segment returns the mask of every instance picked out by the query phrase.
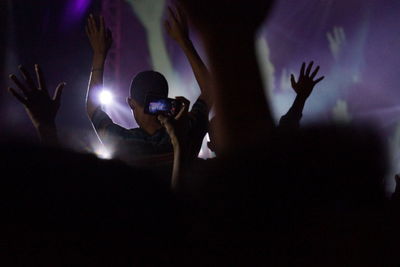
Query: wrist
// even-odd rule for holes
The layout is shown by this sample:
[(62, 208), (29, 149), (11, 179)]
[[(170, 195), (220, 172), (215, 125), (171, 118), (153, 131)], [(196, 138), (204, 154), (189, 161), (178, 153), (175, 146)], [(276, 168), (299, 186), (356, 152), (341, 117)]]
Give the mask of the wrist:
[(171, 142), (173, 147), (174, 153), (179, 153), (181, 152), (181, 148), (180, 144), (177, 139), (171, 139)]
[(57, 145), (58, 143), (58, 136), (56, 127), (54, 122), (50, 122), (48, 123), (42, 123), (37, 125), (36, 127), (37, 131), (42, 143), (48, 144), (51, 145)]
[(192, 42), (189, 37), (183, 37), (181, 38), (180, 38), (176, 40), (178, 44), (182, 47), (191, 47), (193, 46)]
[(103, 68), (105, 63), (106, 58), (106, 54), (99, 53), (95, 53), (93, 56), (92, 64), (92, 68)]
[(193, 54), (193, 53), (195, 49), (193, 44), (191, 40), (189, 39), (184, 39), (179, 41), (178, 42), (178, 43), (184, 53), (187, 55)]
[(297, 94), (296, 99), (297, 101), (304, 102), (307, 100), (308, 96), (300, 94)]

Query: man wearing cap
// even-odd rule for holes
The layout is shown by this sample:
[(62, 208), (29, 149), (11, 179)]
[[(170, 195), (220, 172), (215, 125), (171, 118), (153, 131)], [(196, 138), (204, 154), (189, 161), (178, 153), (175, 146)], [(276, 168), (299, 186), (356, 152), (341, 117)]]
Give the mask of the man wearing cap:
[[(132, 81), (130, 89), (130, 97), (127, 98), (127, 102), (139, 127), (132, 129), (127, 129), (115, 124), (109, 116), (103, 111), (96, 95), (98, 91), (103, 85), (103, 77), (104, 65), (107, 54), (112, 42), (111, 32), (106, 29), (103, 17), (100, 16), (99, 24), (91, 14), (87, 24), (86, 30), (93, 52), (93, 58), (92, 67), (87, 94), (87, 113), (102, 143), (117, 157), (129, 162), (136, 160), (169, 153), (173, 154), (173, 148), (168, 134), (157, 118), (157, 116), (144, 113), (144, 105), (146, 97), (148, 94), (164, 97), (168, 97), (168, 83), (164, 76), (158, 72), (149, 70), (138, 73)], [(188, 136), (190, 136), (193, 142), (190, 146), (193, 152), (191, 156), (196, 156), (200, 149), (202, 140), (207, 131), (209, 106), (206, 102), (203, 92), (194, 104), (188, 118)]]

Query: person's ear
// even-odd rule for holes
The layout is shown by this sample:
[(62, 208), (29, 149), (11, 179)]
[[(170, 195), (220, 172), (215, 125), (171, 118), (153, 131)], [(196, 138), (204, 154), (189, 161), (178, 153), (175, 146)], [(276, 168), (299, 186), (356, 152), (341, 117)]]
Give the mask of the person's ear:
[(126, 97), (126, 100), (131, 109), (134, 110), (135, 108), (134, 102), (133, 99), (132, 99), (128, 97), (127, 99)]

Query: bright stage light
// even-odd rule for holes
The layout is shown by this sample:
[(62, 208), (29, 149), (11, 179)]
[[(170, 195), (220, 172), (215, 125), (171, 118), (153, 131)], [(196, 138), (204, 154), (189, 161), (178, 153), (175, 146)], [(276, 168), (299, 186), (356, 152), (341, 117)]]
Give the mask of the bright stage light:
[(107, 160), (112, 159), (112, 155), (111, 151), (110, 151), (103, 146), (100, 146), (94, 151), (96, 155), (98, 158)]
[(110, 105), (113, 101), (113, 96), (111, 92), (107, 90), (104, 89), (100, 92), (99, 97), (100, 103), (103, 105)]

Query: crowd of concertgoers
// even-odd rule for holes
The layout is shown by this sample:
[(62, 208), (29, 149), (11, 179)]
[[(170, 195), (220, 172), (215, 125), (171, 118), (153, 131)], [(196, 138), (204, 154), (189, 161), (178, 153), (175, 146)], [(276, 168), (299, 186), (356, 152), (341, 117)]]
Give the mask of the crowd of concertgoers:
[[(147, 95), (168, 96), (168, 83), (162, 74), (154, 71), (143, 71), (133, 77), (127, 102), (139, 127), (134, 129), (126, 129), (114, 123), (104, 111), (96, 96), (103, 83), (103, 73), (108, 51), (112, 44), (112, 35), (102, 16), (89, 15), (86, 31), (93, 53), (86, 103), (87, 114), (101, 142), (114, 151), (114, 159), (105, 161), (88, 154), (80, 154), (63, 148), (57, 134), (55, 121), (65, 83), (60, 83), (52, 94), (39, 65), (35, 65), (35, 78), (29, 68), (19, 67), (20, 75), (9, 75), (14, 85), (8, 90), (25, 108), (42, 141), (41, 147), (12, 140), (1, 145), (3, 176), (1, 180), (1, 208), (0, 261), (3, 266), (152, 266), (160, 265), (217, 266), (400, 266), (398, 255), (400, 188), (389, 198), (384, 192), (386, 153), (376, 132), (367, 127), (320, 124), (300, 128), (302, 111), (315, 86), (323, 80), (313, 62), (302, 64), (298, 76), (291, 75), (291, 85), (297, 95), (291, 107), (275, 126), (262, 83), (256, 58), (254, 41), (255, 33), (268, 14), (273, 1), (181, 0), (168, 9), (169, 15), (164, 27), (186, 55), (201, 90), (200, 95), (189, 111), (190, 103), (185, 97), (176, 97), (182, 106), (174, 116), (146, 114), (145, 101)], [(200, 35), (209, 64), (205, 66), (189, 37), (188, 19)], [(203, 138), (208, 131), (210, 138), (208, 145), (216, 154), (215, 158), (205, 160), (198, 157)], [(215, 116), (209, 121), (211, 107)]]

